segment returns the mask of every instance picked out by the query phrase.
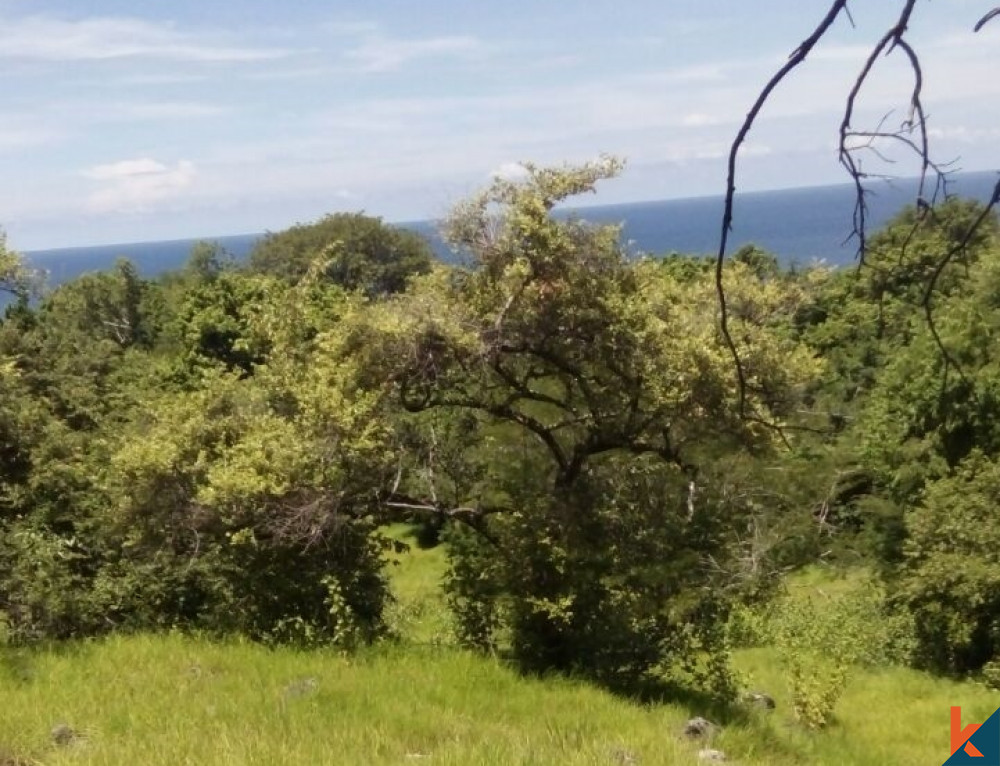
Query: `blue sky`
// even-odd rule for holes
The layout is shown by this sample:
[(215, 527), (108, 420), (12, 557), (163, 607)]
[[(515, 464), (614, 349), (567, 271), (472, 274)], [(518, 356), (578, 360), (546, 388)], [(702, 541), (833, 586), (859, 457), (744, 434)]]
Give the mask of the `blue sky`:
[[(724, 187), (724, 154), (758, 89), (824, 13), (827, 0), (622, 0), (390, 1), (154, 0), (0, 0), (0, 94), (5, 109), (0, 129), (0, 219), (13, 248), (24, 249), (230, 234), (278, 229), (337, 210), (362, 210), (396, 221), (442, 216), (456, 201), (488, 182), (492, 174), (516, 172), (518, 161), (577, 162), (609, 152), (626, 158), (627, 170), (588, 201), (600, 203), (717, 194)], [(842, 20), (812, 61), (777, 93), (742, 155), (740, 189), (780, 188), (842, 181), (834, 150), (840, 108), (851, 77), (899, 2), (858, 0), (852, 6), (856, 27)], [(926, 68), (925, 100), (938, 156), (971, 171), (1000, 166), (1000, 19), (975, 36), (970, 28), (995, 0), (920, 0), (911, 35)], [(894, 56), (882, 62), (855, 123), (872, 125), (891, 108), (896, 124), (905, 116), (907, 72)], [(901, 159), (890, 171), (909, 176), (916, 166)]]

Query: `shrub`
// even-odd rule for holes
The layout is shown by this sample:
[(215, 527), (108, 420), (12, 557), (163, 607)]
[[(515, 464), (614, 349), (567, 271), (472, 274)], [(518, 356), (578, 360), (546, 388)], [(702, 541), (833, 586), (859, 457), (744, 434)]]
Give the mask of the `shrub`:
[(975, 453), (960, 465), (955, 474), (930, 484), (921, 503), (907, 517), (908, 536), (895, 597), (913, 614), (918, 644), (918, 658), (922, 664), (940, 671), (958, 673), (977, 671), (1000, 660), (1000, 516), (996, 513), (1000, 500), (1000, 464)]
[(808, 728), (817, 729), (826, 726), (832, 719), (836, 705), (856, 666), (883, 666), (890, 663), (904, 663), (909, 660), (913, 646), (913, 629), (907, 615), (892, 611), (881, 588), (870, 584), (835, 597), (816, 593), (809, 596), (788, 595), (771, 605), (763, 624), (742, 618), (760, 631), (758, 637), (765, 637), (776, 645), (786, 669), (795, 717)]
[(519, 665), (528, 672), (558, 671), (591, 678), (611, 686), (628, 686), (670, 671), (725, 695), (732, 691), (723, 632), (730, 598), (714, 573), (703, 565), (704, 556), (723, 550), (719, 521), (710, 511), (687, 518), (686, 483), (676, 470), (651, 460), (606, 460), (572, 491), (558, 498), (523, 498), (523, 510), (492, 519), (489, 529), (492, 543), (467, 532), (451, 536), (451, 565), (446, 585), (462, 642), (470, 646), (490, 650), (506, 639)]

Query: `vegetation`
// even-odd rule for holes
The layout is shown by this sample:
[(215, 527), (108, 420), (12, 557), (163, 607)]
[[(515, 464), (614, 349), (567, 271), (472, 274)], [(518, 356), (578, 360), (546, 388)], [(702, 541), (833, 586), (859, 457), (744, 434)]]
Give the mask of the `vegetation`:
[(255, 247), (250, 256), (250, 266), (253, 271), (277, 276), (292, 281), (302, 278), (318, 261), (320, 272), (325, 279), (351, 290), (360, 290), (373, 298), (403, 291), (410, 276), (430, 271), (432, 255), (428, 242), (412, 232), (384, 225), (381, 219), (360, 214), (336, 213), (327, 216), (312, 224), (300, 224), (281, 232), (268, 234)]
[[(697, 700), (644, 703), (610, 694), (580, 680), (551, 677), (531, 680), (518, 674), (502, 659), (440, 646), (389, 643), (352, 653), (265, 648), (239, 639), (212, 641), (175, 634), (117, 638), (38, 649), (7, 650), (0, 668), (0, 691), (6, 704), (0, 723), (0, 752), (10, 763), (79, 764), (272, 764), (340, 764), (348, 753), (354, 763), (534, 764), (548, 763), (615, 766), (634, 762), (657, 765), (696, 764), (701, 743), (688, 741), (681, 732), (692, 713), (707, 714)], [(736, 652), (738, 671), (757, 689), (766, 689), (776, 700), (775, 712), (739, 709), (729, 718), (710, 717), (726, 725), (710, 744), (746, 766), (842, 765), (875, 766), (941, 763), (947, 758), (949, 706), (960, 701), (966, 719), (981, 722), (996, 708), (996, 692), (898, 667), (860, 668), (853, 673), (838, 702), (835, 723), (817, 734), (794, 723), (785, 667), (773, 649), (755, 648)], [(428, 582), (438, 551), (413, 548), (392, 571), (396, 590), (412, 612), (423, 598), (434, 599)], [(793, 593), (851, 590), (852, 582), (811, 573), (793, 583)], [(420, 636), (432, 621), (408, 625)], [(62, 746), (52, 735), (70, 730)]]
[[(946, 707), (992, 698), (971, 683), (1000, 684), (999, 370), (995, 358), (1000, 240), (995, 220), (966, 237), (982, 208), (956, 199), (933, 210), (907, 210), (872, 239), (864, 269), (784, 268), (772, 254), (746, 247), (724, 267), (730, 340), (738, 346), (742, 386), (719, 326), (714, 261), (686, 256), (629, 261), (615, 229), (550, 215), (553, 207), (619, 171), (617, 160), (576, 167), (528, 169), (520, 181), (500, 181), (456, 209), (445, 231), (469, 265), (433, 264), (425, 245), (367, 216), (338, 214), (267, 238), (245, 268), (203, 243), (179, 272), (146, 281), (125, 261), (31, 299), (32, 280), (16, 255), (0, 248), (0, 287), (18, 296), (0, 322), (0, 689), (21, 713), (0, 725), (0, 761), (161, 762), (165, 751), (186, 762), (323, 762), (331, 744), (379, 763), (432, 754), (436, 762), (677, 763), (694, 750), (662, 728), (679, 729), (685, 712), (716, 715), (726, 725), (718, 742), (746, 763), (916, 763), (940, 757), (930, 731), (946, 742)], [(878, 727), (915, 728), (871, 714), (913, 704), (914, 694), (927, 694), (925, 738), (894, 738)], [(87, 675), (153, 690), (142, 704), (98, 699)], [(46, 748), (43, 733), (60, 718), (81, 729), (76, 750)], [(759, 682), (778, 698), (778, 714), (757, 714), (739, 700)], [(213, 721), (221, 735), (198, 747), (197, 719)], [(63, 705), (54, 703), (56, 677), (68, 683)], [(819, 561), (828, 575), (809, 585)]]

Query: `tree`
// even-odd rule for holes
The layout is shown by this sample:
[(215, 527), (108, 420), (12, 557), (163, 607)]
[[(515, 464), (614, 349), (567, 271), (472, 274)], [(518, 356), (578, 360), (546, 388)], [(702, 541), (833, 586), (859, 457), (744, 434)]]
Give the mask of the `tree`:
[(32, 275), (25, 265), (20, 255), (7, 249), (6, 234), (0, 229), (0, 292), (5, 292), (19, 298), (28, 296), (34, 280)]
[(152, 343), (157, 329), (150, 323), (149, 306), (145, 303), (151, 288), (139, 275), (134, 265), (126, 259), (119, 259), (111, 271), (85, 274), (72, 282), (62, 286), (46, 297), (41, 307), (42, 323), (47, 325), (65, 322), (68, 330), (85, 335), (97, 341), (109, 341), (122, 349), (135, 345), (149, 347)]
[(196, 281), (211, 282), (224, 272), (234, 269), (236, 265), (236, 259), (217, 242), (199, 241), (192, 247), (187, 261), (182, 271), (183, 275), (193, 277)]
[[(390, 496), (390, 507), (444, 514), (476, 530), (455, 543), (450, 589), (467, 637), (489, 643), (492, 626), (512, 631), (514, 649), (524, 668), (569, 670), (614, 683), (640, 678), (670, 661), (691, 660), (720, 627), (733, 563), (732, 533), (741, 509), (724, 503), (710, 476), (712, 462), (737, 444), (765, 451), (777, 436), (772, 429), (742, 420), (733, 405), (735, 393), (716, 326), (713, 284), (706, 271), (680, 278), (657, 262), (630, 263), (619, 242), (619, 229), (552, 217), (553, 206), (618, 171), (620, 163), (608, 160), (573, 168), (528, 168), (525, 182), (499, 181), (457, 209), (447, 228), (453, 243), (470, 251), (476, 266), (469, 270), (436, 269), (395, 302), (371, 307), (371, 325), (355, 330), (377, 378), (394, 382), (403, 407), (420, 417), (439, 412), (475, 446), (457, 477), (440, 477), (444, 460), (427, 466), (424, 475), (437, 477), (422, 497)], [(774, 330), (800, 301), (793, 284), (759, 277), (743, 263), (729, 268), (754, 405), (777, 419), (790, 415), (799, 385), (816, 371), (808, 350)], [(480, 477), (471, 487), (465, 476)]]
[(256, 331), (258, 317), (277, 296), (288, 293), (288, 287), (274, 277), (237, 271), (222, 271), (210, 279), (197, 281), (177, 296), (174, 316), (170, 329), (173, 341), (183, 350), (185, 372), (197, 371), (203, 368), (217, 366), (246, 375), (252, 375), (256, 366), (264, 362), (270, 349), (268, 337)]
[(314, 261), (322, 261), (324, 278), (349, 290), (359, 290), (372, 297), (400, 292), (405, 288), (408, 278), (429, 271), (432, 257), (429, 244), (417, 234), (384, 224), (381, 219), (357, 213), (335, 213), (310, 224), (300, 224), (282, 232), (269, 234), (252, 250), (250, 269), (294, 281), (304, 276)]
[[(336, 330), (337, 315), (360, 310), (364, 300), (306, 282), (292, 288), (265, 277), (242, 276), (251, 283), (273, 288), (249, 295), (245, 333), (275, 354), (255, 362), (252, 375), (205, 363), (180, 386), (165, 374), (185, 349), (122, 348), (109, 339), (77, 334), (74, 353), (87, 359), (96, 345), (108, 346), (107, 369), (91, 376), (89, 418), (48, 406), (79, 384), (58, 374), (32, 392), (33, 374), (4, 363), (0, 409), (0, 608), (14, 638), (22, 641), (98, 634), (116, 629), (197, 628), (215, 632), (234, 631), (265, 641), (334, 642), (347, 647), (384, 633), (382, 609), (390, 594), (382, 571), (384, 540), (375, 532), (380, 510), (374, 486), (389, 482), (394, 468), (381, 409), (382, 396), (362, 390), (349, 350)], [(66, 347), (42, 341), (39, 367), (66, 371), (59, 359)], [(56, 320), (46, 331), (56, 333), (66, 328)]]
[(908, 536), (896, 596), (914, 615), (921, 662), (932, 669), (953, 673), (977, 672), (989, 664), (1000, 666), (1000, 525), (996, 510), (1000, 497), (1000, 465), (976, 451), (965, 459), (953, 474), (930, 484), (922, 500), (907, 517)]

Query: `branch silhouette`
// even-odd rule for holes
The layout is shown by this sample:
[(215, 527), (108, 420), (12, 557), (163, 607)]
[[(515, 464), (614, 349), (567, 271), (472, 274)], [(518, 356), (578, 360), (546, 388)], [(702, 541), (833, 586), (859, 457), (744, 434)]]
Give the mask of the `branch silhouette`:
[[(924, 73), (919, 54), (905, 37), (916, 6), (916, 0), (900, 0), (901, 7), (895, 19), (869, 51), (844, 101), (844, 109), (838, 131), (838, 159), (853, 184), (855, 200), (851, 232), (846, 241), (856, 238), (859, 268), (864, 266), (869, 218), (865, 180), (887, 177), (883, 174), (872, 174), (864, 169), (860, 153), (869, 152), (884, 162), (893, 162), (878, 144), (894, 144), (915, 155), (920, 164), (916, 202), (918, 209), (925, 214), (933, 210), (938, 202), (948, 198), (948, 177), (950, 162), (935, 161), (932, 157), (927, 117), (922, 98)], [(720, 309), (720, 331), (732, 357), (737, 378), (739, 414), (743, 418), (781, 429), (749, 409), (746, 372), (730, 327), (724, 275), (729, 235), (732, 230), (738, 154), (759, 116), (776, 89), (794, 70), (805, 62), (814, 49), (828, 34), (835, 21), (843, 14), (854, 25), (847, 0), (833, 0), (815, 29), (793, 52), (762, 88), (730, 146), (721, 232), (716, 260), (715, 279)], [(895, 130), (885, 126), (890, 113), (885, 115), (873, 129), (859, 129), (854, 126), (858, 101), (879, 61), (897, 51), (901, 52), (912, 75), (912, 86), (908, 93), (909, 108), (907, 116)], [(945, 360), (946, 370), (950, 367), (962, 374), (957, 362), (947, 350), (934, 322), (932, 303), (939, 278), (953, 258), (969, 244), (977, 231), (1000, 204), (1000, 186), (998, 182), (989, 201), (959, 242), (940, 257), (925, 287), (922, 303), (926, 322)], [(1000, 14), (1000, 6), (983, 15), (973, 28), (975, 33)]]

